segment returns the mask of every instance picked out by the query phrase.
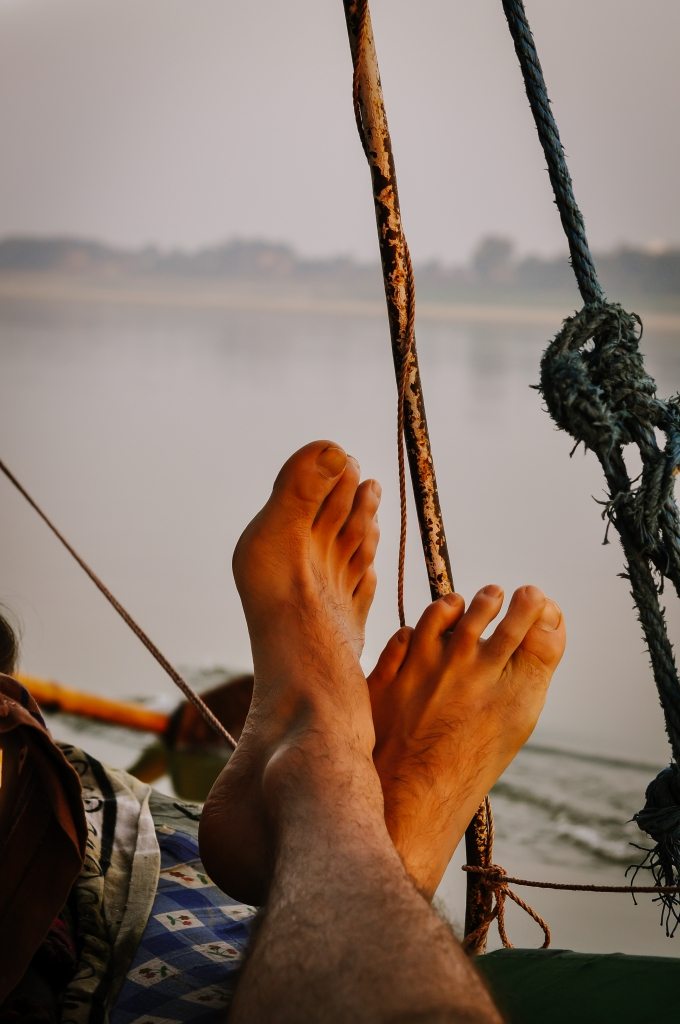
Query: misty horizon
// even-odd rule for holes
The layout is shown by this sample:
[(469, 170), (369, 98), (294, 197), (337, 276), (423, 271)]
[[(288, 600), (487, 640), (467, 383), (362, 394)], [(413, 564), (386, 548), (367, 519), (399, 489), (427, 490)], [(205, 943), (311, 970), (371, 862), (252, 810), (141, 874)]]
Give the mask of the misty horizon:
[[(340, 253), (362, 261), (374, 259), (376, 239), (369, 179), (351, 111), (351, 67), (342, 5), (298, 1), (235, 6), (204, 0), (199, 10), (179, 0), (148, 0), (115, 4), (108, 0), (0, 0), (0, 115), (3, 125), (3, 160), (0, 169), (0, 235), (63, 235), (70, 232), (123, 247), (204, 248), (227, 238), (282, 238), (308, 260)], [(478, 239), (490, 235), (514, 238), (520, 253), (547, 257), (564, 251), (561, 229), (501, 4), (459, 4), (430, 0), (418, 7), (417, 31), (405, 0), (373, 0), (372, 14), (395, 155), (405, 228), (414, 260), (459, 264), (469, 259)], [(680, 211), (676, 199), (680, 133), (675, 128), (679, 94), (676, 50), (680, 27), (680, 7), (671, 0), (657, 0), (642, 7), (631, 0), (554, 0), (549, 4), (529, 3), (528, 11), (593, 250), (610, 251), (627, 239), (634, 248), (680, 245)]]
[[(344, 261), (358, 265), (379, 265), (380, 258), (377, 246), (373, 256), (361, 257), (340, 249), (323, 253), (306, 252), (290, 238), (269, 236), (262, 234), (227, 234), (201, 244), (170, 244), (155, 240), (134, 244), (117, 243), (109, 238), (66, 230), (57, 232), (9, 232), (0, 234), (0, 246), (16, 243), (38, 245), (70, 244), (95, 247), (122, 254), (136, 254), (151, 252), (164, 256), (180, 253), (190, 257), (207, 252), (222, 250), (232, 247), (254, 248), (259, 247), (285, 251), (305, 263), (316, 264)], [(453, 269), (470, 265), (487, 242), (502, 243), (508, 246), (513, 260), (552, 262), (563, 260), (568, 265), (569, 253), (566, 243), (550, 251), (522, 250), (516, 240), (504, 234), (487, 233), (479, 236), (468, 254), (455, 261), (444, 257), (425, 257), (420, 260), (421, 266), (436, 265)], [(594, 249), (595, 259), (631, 252), (653, 257), (671, 254), (680, 251), (680, 240), (674, 243), (657, 240), (642, 242), (622, 240), (606, 248)]]

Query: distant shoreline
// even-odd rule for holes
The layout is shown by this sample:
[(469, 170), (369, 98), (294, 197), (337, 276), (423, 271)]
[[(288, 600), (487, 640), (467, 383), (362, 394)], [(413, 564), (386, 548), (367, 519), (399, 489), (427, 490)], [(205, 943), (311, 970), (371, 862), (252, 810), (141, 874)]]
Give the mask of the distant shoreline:
[[(182, 280), (141, 286), (136, 282), (124, 281), (107, 284), (98, 281), (78, 282), (69, 277), (29, 273), (0, 274), (0, 300), (96, 305), (101, 304), (163, 308), (204, 309), (377, 317), (386, 315), (383, 299), (357, 299), (341, 296), (315, 297), (298, 292), (293, 286), (287, 294), (274, 288), (254, 287), (251, 281), (239, 289), (233, 286), (209, 287)], [(435, 302), (422, 299), (418, 302), (418, 317), (422, 320), (459, 323), (473, 323), (547, 326), (557, 330), (564, 317), (574, 311), (567, 298), (564, 305), (528, 304), (528, 295), (522, 304), (495, 303)], [(680, 332), (680, 311), (651, 310), (644, 313), (644, 324), (651, 329), (667, 332)]]

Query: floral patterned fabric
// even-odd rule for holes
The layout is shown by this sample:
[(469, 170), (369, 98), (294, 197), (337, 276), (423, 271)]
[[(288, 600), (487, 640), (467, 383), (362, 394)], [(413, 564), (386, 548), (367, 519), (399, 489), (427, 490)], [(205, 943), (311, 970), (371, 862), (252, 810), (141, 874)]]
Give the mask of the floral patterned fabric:
[(61, 751), (79, 776), (87, 829), (87, 838), (84, 862), (68, 899), (75, 921), (78, 958), (75, 974), (63, 994), (61, 1024), (107, 1024), (110, 1006), (121, 986), (144, 931), (152, 908), (160, 867), (160, 854), (150, 807), (151, 788), (124, 771), (108, 768), (81, 750), (70, 745), (61, 745)]
[(248, 941), (255, 909), (232, 901), (210, 881), (199, 858), (195, 830), (190, 807), (169, 801), (163, 807), (163, 799), (155, 794), (152, 808), (161, 855), (161, 864), (155, 899), (148, 923), (111, 1016), (111, 1024), (169, 1024), (179, 1022), (224, 1022)]
[(62, 746), (63, 752), (80, 777), (88, 831), (87, 850), (83, 870), (73, 889), (70, 902), (77, 922), (78, 966), (63, 998), (61, 1024), (172, 1024), (186, 1021), (223, 1023), (257, 911), (229, 899), (206, 875), (198, 851), (199, 805), (185, 803), (158, 793), (120, 769), (107, 768), (77, 748)]

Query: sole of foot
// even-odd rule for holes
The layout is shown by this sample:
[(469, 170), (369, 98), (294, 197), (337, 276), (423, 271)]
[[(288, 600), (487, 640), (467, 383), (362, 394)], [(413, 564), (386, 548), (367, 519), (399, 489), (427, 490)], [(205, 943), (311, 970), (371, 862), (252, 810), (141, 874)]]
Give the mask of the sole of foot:
[(373, 756), (383, 789), (387, 827), (409, 873), (425, 896), (432, 897), (450, 859), (477, 807), (531, 734), (544, 704), (550, 680), (565, 650), (565, 628), (561, 610), (536, 587), (524, 586), (515, 591), (506, 613), (488, 640), (481, 636), (502, 609), (503, 590), (491, 584), (476, 594), (466, 612), (463, 598), (453, 593), (430, 604), (414, 629), (404, 627), (392, 637), (368, 679), (377, 741)]
[[(290, 457), (277, 477), (270, 498), (244, 531), (234, 551), (233, 570), (249, 629), (254, 665), (254, 687), (251, 705), (237, 749), (212, 788), (204, 807), (199, 834), (201, 856), (210, 875), (227, 894), (246, 903), (260, 904), (266, 897), (271, 871), (280, 796), (303, 763), (322, 763), (323, 757), (315, 759), (314, 744), (332, 745), (335, 763), (352, 751), (365, 759), (373, 773), (371, 755), (374, 739), (367, 685), (357, 659), (362, 651), (366, 617), (375, 592), (376, 579), (373, 565), (379, 534), (376, 515), (381, 492), (376, 480), (361, 481), (358, 463), (334, 443), (318, 440)], [(313, 785), (313, 773), (300, 784)]]

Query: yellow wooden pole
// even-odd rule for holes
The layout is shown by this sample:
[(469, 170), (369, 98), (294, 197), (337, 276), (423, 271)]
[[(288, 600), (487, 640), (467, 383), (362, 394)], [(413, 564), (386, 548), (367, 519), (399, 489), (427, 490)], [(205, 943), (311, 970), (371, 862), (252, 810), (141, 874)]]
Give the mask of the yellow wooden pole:
[(166, 731), (171, 717), (167, 714), (156, 711), (128, 702), (114, 700), (75, 690), (52, 680), (47, 680), (22, 673), (15, 676), (24, 685), (42, 709), (46, 711), (59, 711), (138, 730), (162, 734)]

